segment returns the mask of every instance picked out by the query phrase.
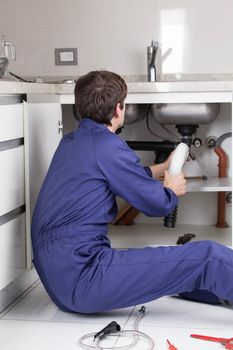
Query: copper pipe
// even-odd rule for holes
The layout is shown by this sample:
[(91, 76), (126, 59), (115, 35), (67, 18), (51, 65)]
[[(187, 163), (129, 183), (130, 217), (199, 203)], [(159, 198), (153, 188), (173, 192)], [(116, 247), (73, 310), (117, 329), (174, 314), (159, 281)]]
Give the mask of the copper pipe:
[[(225, 218), (225, 214), (226, 196), (226, 192), (218, 192), (218, 203), (217, 208), (218, 206), (217, 216), (217, 220), (216, 227), (223, 228), (230, 226), (226, 223)], [(217, 155), (219, 160), (218, 165), (219, 169), (218, 178), (222, 178), (227, 176), (227, 155), (224, 150), (220, 147), (215, 147), (214, 151)]]

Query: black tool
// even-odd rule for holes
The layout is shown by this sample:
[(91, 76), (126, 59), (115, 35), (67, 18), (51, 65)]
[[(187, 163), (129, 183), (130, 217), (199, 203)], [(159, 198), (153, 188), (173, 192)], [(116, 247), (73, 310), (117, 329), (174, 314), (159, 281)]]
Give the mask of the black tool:
[(184, 234), (181, 236), (180, 235), (177, 241), (177, 245), (182, 245), (188, 242), (197, 235), (190, 233), (186, 233)]

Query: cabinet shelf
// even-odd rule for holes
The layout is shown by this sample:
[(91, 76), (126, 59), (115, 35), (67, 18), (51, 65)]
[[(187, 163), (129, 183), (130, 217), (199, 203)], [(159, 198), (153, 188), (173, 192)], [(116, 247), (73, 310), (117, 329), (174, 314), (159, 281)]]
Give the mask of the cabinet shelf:
[(220, 192), (231, 191), (232, 189), (232, 181), (231, 177), (220, 178), (216, 177), (208, 177), (207, 180), (188, 180), (187, 183), (187, 192)]

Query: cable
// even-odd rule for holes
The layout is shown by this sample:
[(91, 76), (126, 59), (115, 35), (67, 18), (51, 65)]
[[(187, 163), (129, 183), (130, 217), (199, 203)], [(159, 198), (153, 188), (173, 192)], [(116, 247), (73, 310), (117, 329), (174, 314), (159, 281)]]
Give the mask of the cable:
[(161, 124), (160, 125), (161, 127), (171, 134), (171, 132), (173, 136), (175, 136), (175, 140), (174, 139), (174, 138), (166, 137), (156, 134), (151, 128), (149, 124), (150, 110), (150, 106), (149, 104), (146, 118), (146, 123), (147, 129), (148, 129), (150, 133), (159, 138), (163, 140), (165, 139), (173, 142), (178, 140), (179, 140), (180, 143), (180, 138), (176, 135), (173, 134), (172, 132)]
[(31, 81), (25, 80), (25, 79), (17, 75), (12, 72), (9, 71), (9, 74), (14, 77), (23, 82), (33, 82)]
[(160, 124), (161, 127), (169, 133), (177, 139), (175, 140), (179, 140), (177, 141), (181, 142), (181, 138), (177, 135), (164, 125), (162, 124)]
[[(99, 332), (97, 333), (90, 333), (83, 336), (79, 339), (80, 346), (86, 349), (98, 349), (103, 350), (110, 349), (125, 350), (133, 348), (138, 342), (141, 336), (149, 345), (148, 350), (152, 350), (154, 347), (154, 343), (153, 339), (146, 334), (138, 330), (138, 325), (141, 320), (145, 314), (145, 306), (142, 306), (138, 312), (138, 315), (135, 321), (134, 328), (133, 330), (126, 330), (120, 331), (120, 326), (114, 321), (112, 322)], [(100, 343), (106, 335), (111, 336), (126, 336), (128, 335), (133, 336), (133, 340), (130, 344), (122, 346), (116, 347), (115, 346), (111, 347), (100, 347)], [(94, 345), (88, 345), (83, 341), (89, 339), (93, 337)]]

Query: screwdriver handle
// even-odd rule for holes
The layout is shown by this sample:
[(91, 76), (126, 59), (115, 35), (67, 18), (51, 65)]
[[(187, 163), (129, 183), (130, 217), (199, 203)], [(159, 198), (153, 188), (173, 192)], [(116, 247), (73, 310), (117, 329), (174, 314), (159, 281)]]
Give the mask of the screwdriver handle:
[(167, 342), (169, 346), (169, 350), (178, 350), (173, 344), (172, 345), (168, 339)]

